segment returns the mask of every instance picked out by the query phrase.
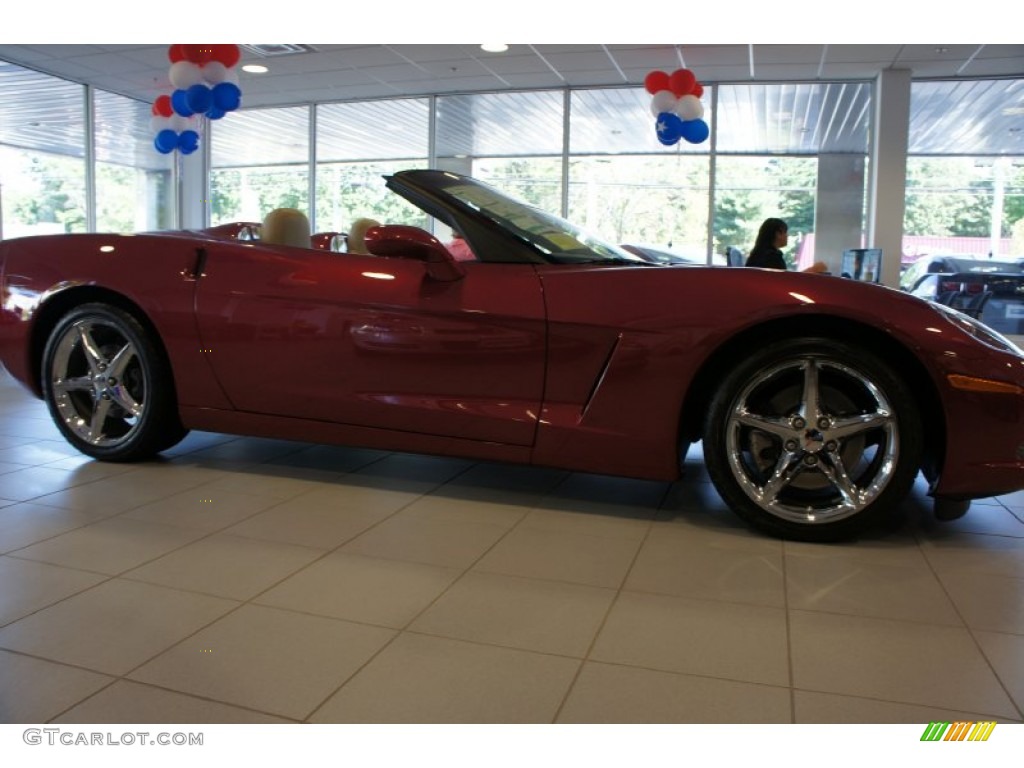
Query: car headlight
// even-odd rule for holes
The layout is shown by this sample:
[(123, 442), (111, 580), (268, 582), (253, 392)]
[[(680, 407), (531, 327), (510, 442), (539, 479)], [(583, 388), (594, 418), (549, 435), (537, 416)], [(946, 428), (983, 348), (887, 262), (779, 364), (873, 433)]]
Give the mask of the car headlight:
[(946, 320), (959, 328), (964, 332), (990, 347), (1024, 357), (1024, 352), (1012, 342), (980, 321), (947, 306), (932, 302), (932, 307), (943, 316)]

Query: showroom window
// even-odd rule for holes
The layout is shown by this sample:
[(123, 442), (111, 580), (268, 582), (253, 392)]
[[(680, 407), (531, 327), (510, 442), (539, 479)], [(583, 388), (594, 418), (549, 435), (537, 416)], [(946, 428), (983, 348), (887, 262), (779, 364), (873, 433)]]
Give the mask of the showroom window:
[(925, 81), (912, 83), (904, 227), (904, 261), (908, 263), (924, 255), (971, 255), (980, 257), (1013, 258), (1024, 256), (1024, 131), (1020, 125), (1024, 109), (1024, 80), (993, 79), (968, 81)]
[[(0, 61), (0, 237), (99, 230), (125, 232), (171, 228), (177, 224), (173, 196), (174, 158), (160, 154), (153, 146), (150, 105)], [(91, 149), (87, 142), (89, 114), (93, 125)], [(91, 183), (89, 169), (90, 148), (93, 160)]]
[(130, 232), (168, 229), (175, 226), (173, 195), (173, 156), (161, 154), (154, 148), (150, 105), (112, 93), (96, 92), (94, 98), (94, 124), (96, 171), (96, 230), (103, 232)]
[(443, 96), (436, 98), (436, 154), (438, 167), (471, 175), (523, 200), (553, 213), (562, 212), (562, 160), (564, 149), (564, 91), (533, 91)]
[(89, 231), (86, 167), (86, 87), (13, 65), (0, 62), (0, 110), (0, 234), (6, 238), (35, 234), (48, 234)]
[[(694, 144), (683, 141), (668, 147), (658, 141), (650, 95), (643, 88), (575, 90), (570, 100), (569, 185), (568, 218), (614, 242), (662, 249), (702, 263), (707, 261), (710, 161), (710, 141)], [(710, 103), (712, 88), (706, 89), (700, 101), (705, 105)], [(710, 109), (704, 115), (710, 120)]]
[[(316, 231), (344, 231), (356, 217), (430, 226), (418, 210), (384, 193), (383, 176), (407, 168), (432, 166), (472, 174), (543, 208), (565, 216), (611, 241), (655, 244), (697, 259), (720, 263), (730, 248), (746, 253), (763, 218), (779, 215), (791, 224), (790, 259), (793, 266), (864, 243), (872, 84), (867, 82), (726, 83), (707, 88), (701, 98), (712, 134), (704, 143), (666, 147), (657, 142), (649, 94), (640, 87), (613, 87), (446, 95), (241, 111), (207, 124), (202, 151), (210, 157), (210, 223), (260, 219), (272, 208), (286, 206), (308, 211)], [(159, 154), (153, 146), (150, 105), (0, 61), (0, 238), (43, 232), (134, 231), (176, 227), (180, 156)], [(906, 189), (904, 261), (937, 252), (1024, 257), (1024, 78), (912, 82)]]
[(430, 104), (429, 99), (397, 99), (376, 101), (321, 105), (316, 109), (316, 227), (318, 231), (346, 232), (354, 220), (367, 217), (385, 223), (427, 226), (426, 216), (418, 209), (386, 190), (384, 177), (401, 170), (428, 167)]
[(805, 267), (824, 254), (840, 253), (845, 249), (862, 247), (866, 212), (867, 160), (872, 90), (869, 83), (850, 82), (846, 83), (779, 83), (722, 85), (717, 89), (715, 130), (714, 241), (719, 254), (732, 247), (744, 255), (750, 251), (761, 223), (768, 217), (783, 218), (789, 226), (790, 242), (784, 253), (791, 267)]
[(309, 141), (310, 108), (305, 107), (240, 110), (223, 119), (211, 122), (209, 131), (211, 156), (210, 167), (211, 225), (235, 221), (261, 222), (268, 212), (280, 207), (295, 208), (308, 214), (310, 210)]

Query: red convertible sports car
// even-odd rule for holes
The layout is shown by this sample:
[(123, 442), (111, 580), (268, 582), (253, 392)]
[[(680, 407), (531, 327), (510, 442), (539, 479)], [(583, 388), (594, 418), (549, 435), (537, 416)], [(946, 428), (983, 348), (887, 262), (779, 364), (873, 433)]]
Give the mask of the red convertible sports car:
[(953, 518), (966, 511), (970, 500), (1024, 489), (1024, 354), (1014, 344), (963, 313), (884, 287), (835, 277), (757, 269), (654, 265), (466, 176), (420, 169), (388, 176), (388, 188), (465, 236), (477, 260), (458, 260), (426, 230), (401, 225), (370, 225), (363, 246), (341, 253), (324, 246), (330, 235), (288, 245), (241, 237), (244, 225), (130, 235), (83, 234), (31, 237), (1, 242), (0, 360), (12, 375), (45, 401), (65, 438), (85, 454), (111, 462), (145, 459), (173, 445), (192, 429), (506, 461), (661, 480), (676, 479), (687, 446), (702, 440), (707, 469), (722, 498), (749, 523), (773, 535), (816, 541), (848, 538), (897, 510), (920, 471), (927, 479), (938, 517)]

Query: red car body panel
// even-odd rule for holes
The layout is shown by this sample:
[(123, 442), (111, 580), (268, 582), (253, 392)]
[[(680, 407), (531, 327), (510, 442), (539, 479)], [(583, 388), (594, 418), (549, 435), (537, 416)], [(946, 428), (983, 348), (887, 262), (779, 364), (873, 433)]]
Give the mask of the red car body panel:
[[(239, 241), (221, 231), (129, 235), (42, 236), (0, 243), (3, 294), (0, 310), (0, 360), (13, 376), (39, 395), (39, 359), (51, 308), (76, 295), (117, 296), (140, 309), (167, 351), (183, 423), (190, 428), (520, 462), (651, 479), (673, 479), (679, 475), (680, 426), (694, 379), (715, 353), (746, 333), (774, 322), (797, 320), (811, 330), (824, 319), (858, 330), (880, 332), (929, 375), (940, 410), (928, 414), (944, 446), (932, 491), (937, 497), (968, 498), (996, 495), (1024, 488), (1024, 357), (984, 345), (947, 320), (929, 303), (894, 290), (835, 277), (748, 269), (465, 262), (460, 279), (435, 279), (422, 259), (358, 255)], [(955, 374), (1007, 384), (1006, 392), (978, 392), (955, 388), (948, 379)]]

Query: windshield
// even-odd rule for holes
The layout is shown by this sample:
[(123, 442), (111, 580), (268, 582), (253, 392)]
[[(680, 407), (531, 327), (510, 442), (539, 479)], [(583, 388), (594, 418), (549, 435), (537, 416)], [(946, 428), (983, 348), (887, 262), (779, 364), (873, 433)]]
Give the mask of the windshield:
[(577, 227), (561, 218), (515, 198), (484, 183), (465, 176), (439, 171), (405, 172), (420, 179), (429, 174), (430, 189), (455, 201), (460, 207), (472, 210), (529, 244), (550, 262), (568, 264), (588, 263), (629, 264), (646, 265), (650, 262)]

